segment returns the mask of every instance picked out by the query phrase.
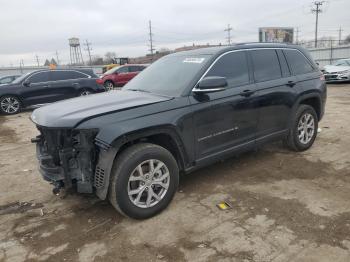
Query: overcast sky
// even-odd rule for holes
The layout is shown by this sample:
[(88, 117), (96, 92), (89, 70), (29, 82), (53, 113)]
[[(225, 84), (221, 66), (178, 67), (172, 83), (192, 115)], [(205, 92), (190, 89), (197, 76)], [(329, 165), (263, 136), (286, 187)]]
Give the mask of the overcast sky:
[[(313, 40), (315, 16), (310, 12), (312, 0), (247, 0), (243, 1), (229, 0), (126, 0), (0, 0), (0, 66), (18, 65), (21, 58), (25, 65), (35, 64), (34, 56), (38, 54), (41, 64), (47, 58), (55, 57), (55, 51), (58, 51), (60, 60), (66, 64), (69, 60), (68, 38), (74, 36), (80, 38), (81, 43), (87, 39), (92, 43), (92, 54), (102, 56), (108, 51), (114, 51), (119, 57), (145, 55), (148, 51), (148, 21), (152, 20), (155, 47), (159, 49), (164, 47), (173, 48), (194, 43), (199, 44), (212, 44), (225, 43), (226, 34), (224, 30), (228, 23), (233, 27), (233, 42), (258, 41), (258, 28), (266, 26), (278, 26), (299, 27), (299, 39)], [(325, 2), (323, 7), (324, 11), (319, 17), (319, 36), (333, 36), (337, 39), (339, 26), (344, 29), (343, 36), (350, 34), (350, 0), (330, 0)], [(83, 56), (87, 61), (87, 53), (83, 48)]]

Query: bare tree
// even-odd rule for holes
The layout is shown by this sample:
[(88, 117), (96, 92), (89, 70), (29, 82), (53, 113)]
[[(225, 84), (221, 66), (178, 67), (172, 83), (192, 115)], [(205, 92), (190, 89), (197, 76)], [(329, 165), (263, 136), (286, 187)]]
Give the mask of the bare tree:
[(114, 58), (116, 57), (116, 53), (114, 52), (109, 52), (105, 53), (105, 58), (104, 62), (107, 63), (113, 63)]
[(349, 35), (345, 38), (344, 43), (348, 44), (349, 42), (350, 44), (350, 35)]

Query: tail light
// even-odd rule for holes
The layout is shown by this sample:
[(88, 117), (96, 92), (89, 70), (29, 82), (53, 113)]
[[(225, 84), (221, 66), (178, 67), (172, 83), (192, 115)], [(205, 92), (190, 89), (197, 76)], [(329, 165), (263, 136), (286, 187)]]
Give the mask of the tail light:
[(320, 80), (323, 81), (325, 81), (325, 77), (323, 73), (320, 75)]
[(103, 80), (99, 78), (97, 80), (96, 78), (96, 83), (100, 85), (103, 85)]

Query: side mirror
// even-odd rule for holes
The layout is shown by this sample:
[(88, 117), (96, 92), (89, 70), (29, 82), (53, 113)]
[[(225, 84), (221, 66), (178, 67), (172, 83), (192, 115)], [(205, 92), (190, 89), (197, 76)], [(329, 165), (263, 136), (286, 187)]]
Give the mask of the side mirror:
[(228, 85), (227, 81), (225, 77), (211, 76), (213, 77), (207, 77), (203, 78), (193, 90), (194, 93), (208, 93), (221, 91), (226, 90), (227, 85)]
[(23, 83), (24, 86), (29, 87), (30, 86), (30, 82), (27, 80), (26, 79)]

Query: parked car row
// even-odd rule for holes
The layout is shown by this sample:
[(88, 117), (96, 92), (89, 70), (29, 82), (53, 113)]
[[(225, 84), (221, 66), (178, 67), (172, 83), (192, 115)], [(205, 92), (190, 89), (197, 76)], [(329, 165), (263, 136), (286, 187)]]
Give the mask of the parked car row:
[(4, 114), (16, 114), (23, 108), (50, 103), (74, 97), (98, 93), (114, 89), (116, 87), (122, 87), (147, 66), (145, 65), (125, 65), (111, 69), (102, 76), (98, 77), (91, 69), (68, 69), (46, 70), (38, 70), (19, 76), (7, 76), (0, 79), (0, 83), (5, 83), (0, 86), (0, 112)]

